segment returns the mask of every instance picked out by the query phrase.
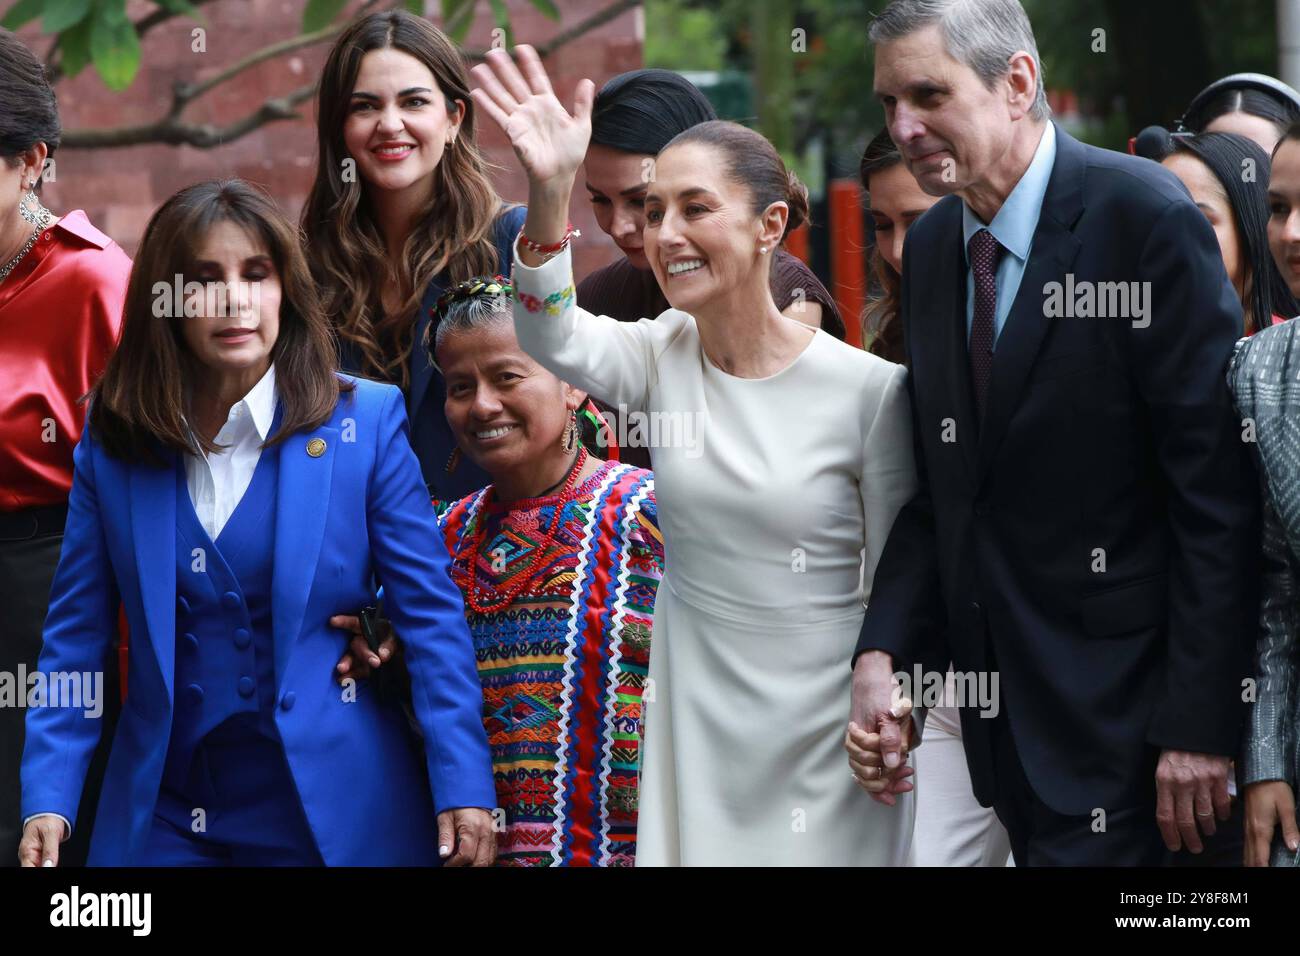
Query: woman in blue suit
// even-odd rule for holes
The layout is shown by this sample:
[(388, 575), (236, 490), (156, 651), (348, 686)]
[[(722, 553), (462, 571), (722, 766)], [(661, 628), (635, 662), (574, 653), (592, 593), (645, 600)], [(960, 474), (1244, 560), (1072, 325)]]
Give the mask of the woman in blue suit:
[[(113, 743), (90, 852), (92, 865), (373, 865), (490, 864), (495, 851), (491, 813), (495, 800), (474, 652), (428, 496), (409, 439), (399, 390), (335, 374), (329, 324), (318, 307), (295, 233), (268, 198), (240, 181), (202, 183), (183, 190), (155, 212), (140, 246), (128, 288), (121, 344), (91, 396), (90, 424), (78, 447), (64, 549), (52, 590), (37, 680), (52, 688), (104, 670), (121, 600), (130, 626), (127, 698)], [(52, 865), (73, 826), (87, 765), (101, 730), (94, 709), (65, 696), (30, 707), (22, 769), (24, 834), (19, 854), (25, 865)], [(386, 592), (386, 614), (404, 638), (421, 743), (402, 710), (363, 684), (336, 685), (331, 676), (346, 637), (327, 623), (332, 615), (369, 603), (377, 582)]]

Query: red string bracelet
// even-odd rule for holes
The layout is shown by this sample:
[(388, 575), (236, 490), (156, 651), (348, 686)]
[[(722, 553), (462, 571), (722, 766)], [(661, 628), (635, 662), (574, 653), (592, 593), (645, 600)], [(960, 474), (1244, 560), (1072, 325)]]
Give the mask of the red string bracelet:
[(532, 240), (521, 231), (519, 237), (520, 243), (527, 249), (537, 255), (551, 257), (563, 250), (570, 242), (572, 238), (582, 236), (570, 221), (566, 227), (565, 235), (558, 242), (551, 244), (540, 244)]

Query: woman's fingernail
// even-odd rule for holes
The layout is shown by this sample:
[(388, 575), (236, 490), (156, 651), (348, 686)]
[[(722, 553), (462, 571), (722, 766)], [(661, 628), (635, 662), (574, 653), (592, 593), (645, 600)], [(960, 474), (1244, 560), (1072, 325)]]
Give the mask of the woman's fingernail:
[(42, 867), (54, 867), (55, 865), (54, 861), (50, 859), (45, 859), (42, 864)]
[(444, 858), (448, 856), (450, 852), (449, 847), (443, 845), (439, 847), (439, 855)]
[(376, 667), (380, 665), (380, 659), (373, 655), (369, 658), (369, 662), (372, 667)]

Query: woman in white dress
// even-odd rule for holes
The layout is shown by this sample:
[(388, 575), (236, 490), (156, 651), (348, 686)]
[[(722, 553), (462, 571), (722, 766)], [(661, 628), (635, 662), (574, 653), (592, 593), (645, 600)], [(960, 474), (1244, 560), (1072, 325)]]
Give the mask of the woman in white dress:
[(515, 248), (515, 324), (522, 347), (562, 379), (617, 407), (644, 414), (656, 479), (668, 570), (658, 592), (647, 701), (637, 865), (896, 865), (906, 862), (912, 825), (911, 793), (900, 792), (893, 808), (869, 799), (842, 766), (842, 716), (850, 695), (850, 660), (863, 614), (864, 582), (870, 582), (893, 519), (916, 488), (904, 369), (846, 345), (779, 312), (768, 291), (771, 254), (806, 212), (806, 194), (765, 138), (732, 123), (710, 122), (681, 133), (657, 158), (646, 199), (645, 252), (672, 308), (655, 318), (627, 324), (579, 310), (574, 300), (567, 220), (570, 193), (588, 144), (593, 85), (579, 83), (572, 116), (558, 102), (534, 50), (517, 47), (520, 70), (503, 50), (474, 69), (476, 103), (506, 131), (529, 178), (528, 216)]

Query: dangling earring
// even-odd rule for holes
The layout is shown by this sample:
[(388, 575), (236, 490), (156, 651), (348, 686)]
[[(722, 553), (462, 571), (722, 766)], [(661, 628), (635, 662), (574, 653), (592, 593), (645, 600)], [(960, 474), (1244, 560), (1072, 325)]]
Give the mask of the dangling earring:
[(577, 430), (576, 412), (571, 411), (569, 420), (562, 435), (561, 446), (565, 451), (569, 453), (573, 452), (576, 447), (578, 439)]
[(20, 201), (19, 210), (21, 217), (30, 224), (42, 229), (51, 215), (48, 209), (42, 205), (34, 189), (35, 183), (27, 185), (27, 189)]

